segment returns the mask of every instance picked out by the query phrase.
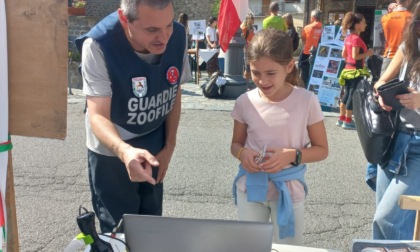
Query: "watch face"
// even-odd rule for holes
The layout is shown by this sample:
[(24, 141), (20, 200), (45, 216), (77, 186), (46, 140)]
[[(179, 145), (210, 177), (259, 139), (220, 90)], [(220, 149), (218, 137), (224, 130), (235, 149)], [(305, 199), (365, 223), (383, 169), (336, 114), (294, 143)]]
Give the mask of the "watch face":
[(298, 149), (296, 149), (296, 162), (295, 160), (296, 165), (299, 165), (301, 162), (301, 151)]

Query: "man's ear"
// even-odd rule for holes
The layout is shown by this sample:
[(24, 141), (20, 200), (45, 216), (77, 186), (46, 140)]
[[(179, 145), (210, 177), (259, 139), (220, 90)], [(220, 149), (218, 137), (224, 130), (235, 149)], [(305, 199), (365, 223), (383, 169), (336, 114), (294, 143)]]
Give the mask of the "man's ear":
[(123, 12), (121, 8), (118, 9), (118, 14), (119, 20), (124, 29), (126, 29), (128, 25), (128, 21), (129, 22), (127, 17), (123, 14)]

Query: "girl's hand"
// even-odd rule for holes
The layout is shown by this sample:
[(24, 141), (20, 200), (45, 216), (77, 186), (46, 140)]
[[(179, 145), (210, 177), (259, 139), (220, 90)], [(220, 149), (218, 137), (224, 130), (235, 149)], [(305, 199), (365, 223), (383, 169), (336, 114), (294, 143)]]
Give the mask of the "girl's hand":
[(380, 105), (383, 109), (387, 111), (391, 111), (392, 109), (393, 108), (385, 104), (382, 98), (377, 92), (377, 88), (378, 88), (386, 83), (386, 82), (382, 80), (378, 80), (375, 84), (374, 87), (374, 91), (378, 98), (378, 101)]
[(262, 171), (269, 173), (275, 173), (280, 171), (286, 167), (290, 166), (290, 163), (294, 162), (296, 157), (296, 150), (294, 149), (278, 148), (267, 148), (266, 152), (268, 153), (268, 154), (265, 160), (259, 167)]
[(391, 111), (392, 109), (393, 108), (385, 104), (381, 96), (378, 96), (378, 101), (380, 105), (383, 109), (387, 111)]
[(242, 165), (245, 170), (251, 173), (261, 172), (261, 170), (257, 164), (255, 162), (255, 158), (259, 153), (250, 149), (246, 148), (244, 148), (239, 157), (240, 160)]
[(396, 97), (405, 108), (410, 109), (416, 109), (420, 108), (420, 93), (417, 91), (411, 88), (409, 88), (410, 92), (411, 93), (398, 95)]

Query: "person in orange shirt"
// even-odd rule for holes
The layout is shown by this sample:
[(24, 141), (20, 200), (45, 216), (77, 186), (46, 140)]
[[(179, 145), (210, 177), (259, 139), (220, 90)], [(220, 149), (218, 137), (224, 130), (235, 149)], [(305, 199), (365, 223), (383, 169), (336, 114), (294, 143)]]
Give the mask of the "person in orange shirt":
[(244, 47), (244, 72), (243, 77), (246, 79), (247, 83), (250, 79), (250, 67), (247, 58), (246, 52), (247, 46), (251, 40), (254, 36), (254, 17), (252, 13), (248, 13), (245, 20), (240, 26), (242, 32), (241, 36), (244, 38), (246, 43)]
[(301, 72), (301, 77), (307, 89), (309, 83), (310, 68), (310, 64), (308, 60), (310, 55), (310, 51), (312, 47), (317, 48), (321, 36), (322, 30), (322, 22), (321, 24), (322, 16), (322, 12), (317, 9), (311, 11), (311, 23), (307, 25), (303, 28), (302, 34), (301, 36), (303, 44), (303, 49), (299, 61), (299, 65)]
[(383, 62), (381, 70), (381, 75), (383, 74), (394, 56), (402, 40), (402, 34), (406, 25), (411, 21), (412, 15), (407, 9), (407, 8), (413, 0), (396, 0), (396, 7), (392, 9), (392, 12), (388, 13), (382, 17), (381, 21), (383, 29), (385, 40), (385, 49), (383, 57)]

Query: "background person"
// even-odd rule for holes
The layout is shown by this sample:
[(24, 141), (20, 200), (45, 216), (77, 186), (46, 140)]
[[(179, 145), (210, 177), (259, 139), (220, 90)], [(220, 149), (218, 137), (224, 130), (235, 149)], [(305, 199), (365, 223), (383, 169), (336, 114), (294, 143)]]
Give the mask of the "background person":
[(246, 50), (247, 46), (251, 40), (254, 36), (254, 17), (252, 13), (248, 13), (245, 20), (240, 26), (240, 27), (242, 31), (241, 36), (245, 39), (244, 54), (244, 72), (243, 76), (246, 80), (248, 82), (251, 78), (250, 68), (249, 64), (247, 60)]
[[(420, 2), (414, 5), (413, 18), (413, 22), (407, 26), (403, 37), (403, 41), (385, 72), (376, 83), (374, 87), (375, 90), (382, 85), (391, 80), (399, 75), (400, 81), (405, 79), (409, 81), (410, 93), (395, 96), (404, 107), (400, 112), (399, 117), (399, 128), (396, 133), (396, 137), (394, 146), (389, 162), (378, 169), (378, 174), (376, 182), (376, 209), (373, 221), (373, 239), (398, 240), (412, 240), (415, 220), (417, 211), (407, 210), (400, 209), (398, 202), (401, 195), (407, 195), (420, 196), (420, 185), (419, 181), (420, 173), (420, 116), (419, 112), (420, 106), (420, 54), (418, 48), (418, 40), (420, 37)], [(382, 99), (379, 95), (379, 101), (383, 108), (388, 110), (392, 108), (383, 103)]]
[(282, 17), (278, 15), (279, 13), (279, 3), (276, 1), (272, 1), (269, 6), (270, 16), (266, 17), (263, 21), (263, 29), (272, 28), (286, 32), (287, 30), (286, 22), (285, 21)]
[[(180, 14), (177, 21), (183, 25), (185, 27), (188, 41), (188, 51), (187, 51), (189, 59), (191, 70), (195, 70), (197, 66), (196, 58), (191, 57), (190, 55), (192, 54), (196, 55), (198, 50), (197, 46), (198, 44), (196, 43), (195, 45), (196, 47), (192, 48), (192, 39), (191, 41), (192, 36), (189, 33), (188, 21), (189, 19), (188, 15), (185, 13), (180, 13)], [(199, 69), (196, 70), (199, 71)]]
[[(274, 243), (298, 245), (302, 244), (304, 228), (304, 204), (306, 192), (306, 185), (304, 181), (304, 176), (306, 169), (306, 163), (319, 161), (325, 159), (328, 154), (328, 147), (327, 140), (321, 107), (315, 94), (300, 87), (300, 79), (293, 59), (292, 42), (286, 33), (273, 29), (266, 29), (256, 34), (250, 43), (247, 50), (253, 80), (257, 87), (240, 96), (236, 101), (232, 114), (234, 125), (231, 147), (231, 154), (240, 160), (239, 171), (235, 179), (233, 192), (238, 206), (238, 216), (240, 220), (268, 222), (270, 218), (274, 224)], [(258, 163), (255, 159), (263, 145), (267, 146), (267, 155), (264, 162)]]
[[(216, 27), (217, 25), (217, 18), (215, 17), (210, 17), (208, 21), (208, 25), (206, 29), (206, 33), (207, 49), (217, 49), (218, 47), (218, 39)], [(218, 53), (216, 53), (206, 62), (207, 64), (207, 71), (209, 79), (210, 77), (214, 72), (218, 72), (219, 71), (218, 60)]]
[(394, 56), (402, 40), (402, 36), (405, 26), (410, 22), (412, 18), (412, 14), (406, 8), (411, 4), (411, 0), (397, 0), (395, 5), (391, 6), (391, 3), (389, 7), (391, 11), (382, 17), (381, 21), (383, 29), (385, 40), (385, 48), (383, 57), (383, 61), (381, 71), (381, 75), (383, 74)]
[(292, 39), (293, 51), (294, 53), (298, 48), (300, 39), (298, 34), (294, 25), (293, 16), (289, 13), (287, 13), (283, 15), (283, 17), (286, 22), (287, 28), (287, 32), (288, 36)]
[(311, 66), (308, 60), (310, 56), (311, 49), (317, 49), (322, 32), (322, 12), (316, 9), (311, 11), (311, 23), (305, 26), (302, 31), (301, 38), (303, 43), (303, 47), (302, 52), (299, 59), (299, 65), (301, 72), (301, 77), (304, 83), (306, 88), (308, 87), (309, 83), (310, 70)]
[(373, 55), (373, 50), (368, 48), (360, 36), (361, 32), (365, 31), (367, 25), (364, 16), (359, 13), (347, 12), (342, 22), (343, 31), (349, 30), (350, 34), (345, 38), (344, 45), (342, 52), (342, 56), (345, 60), (346, 64), (340, 76), (339, 80), (340, 84), (344, 84), (344, 93), (340, 103), (339, 109), (340, 109), (338, 121), (337, 120), (336, 125), (345, 129), (355, 129), (356, 127), (352, 118), (353, 112), (353, 103), (352, 98), (357, 85), (365, 76), (369, 76), (369, 72), (365, 66), (364, 60), (365, 58)]
[(181, 97), (180, 84), (191, 79), (187, 54), (187, 45), (185, 29), (181, 24), (173, 21), (174, 13), (174, 5), (172, 0), (122, 0), (119, 9), (102, 20), (89, 32), (76, 40), (79, 51), (82, 50), (82, 60), (83, 90), (87, 100), (86, 127), (88, 154), (88, 168), (93, 207), (103, 233), (112, 231), (124, 214), (162, 215), (163, 183), (175, 146), (181, 107)]
[[(398, 3), (393, 3), (389, 4), (388, 9), (388, 14), (391, 13), (396, 15), (394, 21), (392, 17), (387, 15), (383, 16), (381, 20), (383, 28), (383, 38), (385, 41), (385, 47), (386, 49), (382, 58), (381, 70), (380, 75), (383, 75), (385, 71), (392, 59), (395, 54), (396, 50), (392, 50), (392, 48), (398, 48), (401, 42), (402, 38), (402, 34), (406, 25), (410, 21), (411, 17), (411, 13), (407, 11), (407, 7), (411, 2), (411, 0), (404, 0), (402, 1), (398, 1)], [(377, 169), (378, 165), (368, 162), (366, 169), (366, 182), (372, 190), (376, 191), (376, 185)], [(385, 35), (385, 25), (388, 34), (390, 43), (386, 40)], [(403, 18), (406, 14), (410, 17)], [(396, 44), (396, 46), (390, 46), (390, 44)], [(392, 13), (395, 8), (396, 12)]]

